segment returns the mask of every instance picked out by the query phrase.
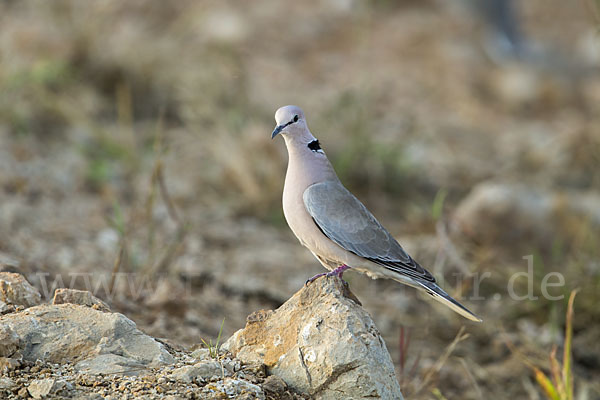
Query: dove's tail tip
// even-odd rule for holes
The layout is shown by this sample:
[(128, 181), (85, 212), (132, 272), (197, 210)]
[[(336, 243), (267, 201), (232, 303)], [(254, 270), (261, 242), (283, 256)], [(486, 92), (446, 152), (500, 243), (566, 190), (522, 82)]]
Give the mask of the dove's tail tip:
[(477, 322), (482, 322), (484, 321), (454, 299), (438, 286), (434, 283), (424, 282), (423, 283), (419, 282), (426, 292), (432, 296), (436, 300), (444, 304), (460, 315), (472, 321)]

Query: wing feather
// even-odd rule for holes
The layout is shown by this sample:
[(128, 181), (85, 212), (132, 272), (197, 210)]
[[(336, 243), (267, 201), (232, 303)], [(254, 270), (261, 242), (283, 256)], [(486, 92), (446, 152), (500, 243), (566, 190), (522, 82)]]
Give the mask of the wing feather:
[(393, 237), (376, 219), (359, 200), (340, 183), (335, 181), (328, 181), (314, 184), (307, 188), (302, 196), (306, 209), (322, 232), (329, 238), (343, 248), (357, 255), (380, 265), (392, 271), (430, 282), (435, 282), (433, 276), (410, 257)]

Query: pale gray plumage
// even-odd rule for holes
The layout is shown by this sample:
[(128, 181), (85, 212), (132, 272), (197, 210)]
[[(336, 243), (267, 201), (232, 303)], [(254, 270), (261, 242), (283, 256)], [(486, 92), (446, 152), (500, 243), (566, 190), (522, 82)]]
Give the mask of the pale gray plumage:
[(434, 282), (433, 277), (409, 256), (392, 236), (376, 219), (361, 202), (338, 181), (326, 181), (311, 185), (304, 191), (303, 200), (308, 212), (325, 235), (343, 248), (359, 256), (414, 278)]
[(481, 320), (447, 294), (437, 285), (432, 275), (409, 256), (393, 237), (377, 220), (359, 200), (342, 185), (315, 137), (309, 132), (302, 110), (295, 106), (286, 106), (277, 110), (275, 117), (277, 125), (272, 134), (272, 138), (280, 134), (284, 137), (289, 156), (289, 160), (283, 195), (283, 209), (288, 224), (301, 243), (311, 251), (324, 267), (330, 270), (345, 265), (364, 273), (373, 278), (387, 277), (425, 291), (460, 314), (471, 320)]

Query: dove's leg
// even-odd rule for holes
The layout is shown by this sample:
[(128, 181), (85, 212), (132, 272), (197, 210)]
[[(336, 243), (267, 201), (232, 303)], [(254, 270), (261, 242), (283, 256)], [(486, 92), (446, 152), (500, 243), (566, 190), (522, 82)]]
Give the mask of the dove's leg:
[(305, 283), (305, 285), (307, 285), (311, 283), (317, 279), (328, 274), (329, 273), (319, 273), (308, 279)]
[(342, 278), (343, 272), (350, 268), (350, 267), (344, 264), (330, 272), (325, 275), (330, 276), (336, 276), (340, 278)]
[(325, 276), (336, 276), (340, 278), (341, 280), (344, 271), (351, 268), (350, 267), (344, 264), (327, 273), (321, 273), (316, 275), (312, 277), (306, 281), (305, 285), (312, 283), (312, 282), (320, 277)]

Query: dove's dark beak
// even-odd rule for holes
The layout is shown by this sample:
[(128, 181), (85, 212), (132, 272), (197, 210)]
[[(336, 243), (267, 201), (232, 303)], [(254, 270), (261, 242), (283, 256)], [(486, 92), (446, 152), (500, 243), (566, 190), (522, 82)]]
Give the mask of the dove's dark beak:
[(272, 139), (282, 132), (282, 130), (293, 123), (298, 121), (297, 115), (296, 118), (284, 124), (280, 125), (277, 126), (272, 133), (271, 137)]
[(278, 135), (287, 125), (278, 125), (273, 131), (271, 137), (272, 139)]

